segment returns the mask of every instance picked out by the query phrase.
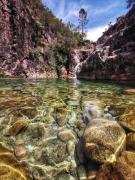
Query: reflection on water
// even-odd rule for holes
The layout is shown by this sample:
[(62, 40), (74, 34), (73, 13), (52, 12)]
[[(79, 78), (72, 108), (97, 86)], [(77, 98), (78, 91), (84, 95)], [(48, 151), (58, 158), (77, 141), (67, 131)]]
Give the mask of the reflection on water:
[(84, 110), (84, 103), (88, 101), (97, 101), (103, 110), (109, 109), (111, 114), (115, 116), (122, 114), (127, 107), (129, 108), (135, 106), (135, 95), (125, 95), (124, 90), (128, 88), (125, 84), (121, 86), (113, 84), (81, 81), (75, 80), (4, 80), (0, 80), (0, 141), (6, 148), (12, 151), (23, 166), (28, 170), (32, 177), (36, 179), (44, 178), (49, 179), (63, 179), (76, 178), (76, 161), (74, 156), (75, 144), (81, 136), (83, 132), (82, 130), (84, 126), (82, 119), (82, 114)]

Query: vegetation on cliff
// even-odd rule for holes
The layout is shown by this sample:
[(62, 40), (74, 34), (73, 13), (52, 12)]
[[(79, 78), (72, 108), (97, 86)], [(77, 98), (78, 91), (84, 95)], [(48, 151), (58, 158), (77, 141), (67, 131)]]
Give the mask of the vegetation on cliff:
[(53, 14), (47, 7), (43, 5), (41, 0), (34, 0), (36, 1), (28, 0), (14, 0), (16, 1), (8, 0), (0, 0), (0, 22), (1, 26), (0, 31), (0, 62), (1, 72), (3, 72), (6, 77), (38, 77), (36, 78), (56, 77), (60, 74), (60, 70), (63, 66), (66, 71), (68, 70), (68, 61), (70, 53), (71, 48), (78, 46), (83, 40), (83, 36), (78, 32), (73, 31), (70, 25), (65, 24), (60, 20), (56, 17)]
[[(29, 10), (31, 14), (41, 27), (45, 29), (46, 32), (51, 33), (52, 36), (57, 38), (57, 42), (52, 45), (52, 44), (47, 46), (46, 50), (45, 59), (48, 65), (55, 67), (59, 76), (59, 71), (62, 67), (63, 65), (67, 70), (68, 68), (68, 61), (70, 54), (71, 49), (79, 45), (83, 42), (83, 38), (84, 34), (80, 34), (79, 32), (75, 31), (71, 28), (70, 23), (66, 25), (59, 19), (55, 16), (53, 14), (49, 8), (43, 4), (41, 0), (36, 0), (33, 2), (32, 0), (26, 1), (28, 0), (23, 0)], [(37, 57), (41, 53), (38, 53), (38, 48), (37, 50), (36, 55), (36, 59)]]

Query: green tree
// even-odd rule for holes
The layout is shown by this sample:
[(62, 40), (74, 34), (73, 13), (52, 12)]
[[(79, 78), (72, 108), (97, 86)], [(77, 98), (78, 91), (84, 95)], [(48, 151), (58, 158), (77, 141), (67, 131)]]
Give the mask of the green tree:
[(128, 3), (127, 7), (130, 8), (134, 6), (135, 6), (135, 0), (127, 0), (127, 5)]
[(79, 22), (81, 29), (83, 35), (84, 32), (84, 28), (86, 24), (87, 26), (88, 21), (87, 16), (87, 11), (86, 13), (85, 9), (81, 8), (79, 12)]

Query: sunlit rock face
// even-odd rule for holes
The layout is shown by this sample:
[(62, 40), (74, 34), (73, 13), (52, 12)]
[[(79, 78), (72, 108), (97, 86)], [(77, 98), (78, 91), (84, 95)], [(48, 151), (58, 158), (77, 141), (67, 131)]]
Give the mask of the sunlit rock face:
[[(46, 45), (53, 43), (55, 40), (55, 38), (52, 39), (50, 33), (45, 31), (45, 30), (42, 26), (32, 15), (30, 7), (30, 3), (34, 3), (30, 0), (28, 0), (26, 6), (25, 0), (0, 0), (0, 25), (1, 23), (0, 32), (0, 72), (1, 76), (10, 77), (18, 77), (41, 78), (53, 78), (57, 77), (57, 73), (53, 67), (50, 69), (45, 71), (43, 67), (45, 63), (45, 51)], [(29, 7), (27, 6), (29, 3)]]
[(78, 79), (99, 80), (134, 80), (135, 78), (135, 27), (134, 23), (135, 19), (135, 7), (133, 7), (128, 14), (117, 19), (117, 20), (116, 24), (112, 25), (103, 35), (96, 43), (96, 51), (92, 52), (85, 47), (88, 51), (86, 56), (84, 57), (83, 61), (81, 61), (82, 55), (82, 49), (78, 50), (81, 54), (78, 61), (79, 61), (78, 71), (76, 73)]

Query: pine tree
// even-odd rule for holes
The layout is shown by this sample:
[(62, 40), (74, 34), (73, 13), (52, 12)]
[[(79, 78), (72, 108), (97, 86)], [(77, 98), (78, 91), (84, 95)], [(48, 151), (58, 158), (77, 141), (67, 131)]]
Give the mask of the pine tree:
[(83, 35), (84, 31), (84, 28), (85, 26), (88, 22), (87, 15), (87, 11), (86, 13), (85, 9), (81, 8), (79, 12), (79, 22), (81, 29)]

